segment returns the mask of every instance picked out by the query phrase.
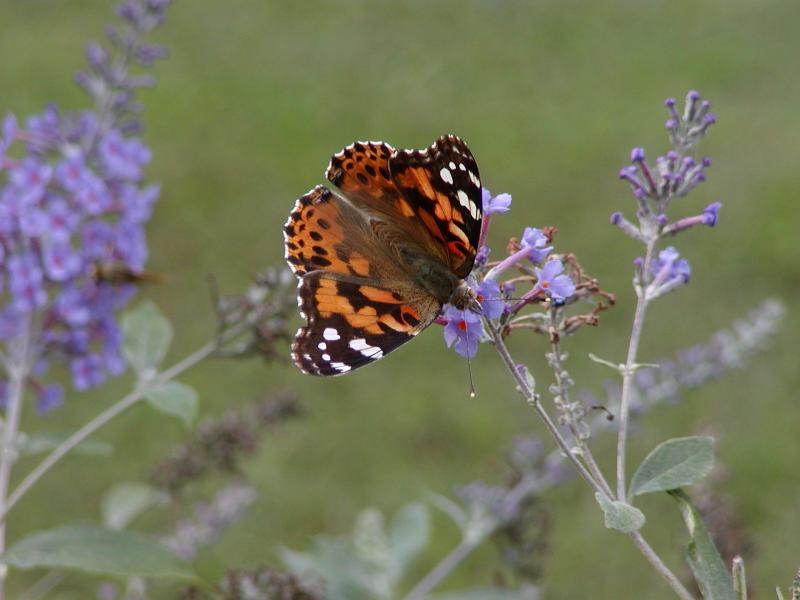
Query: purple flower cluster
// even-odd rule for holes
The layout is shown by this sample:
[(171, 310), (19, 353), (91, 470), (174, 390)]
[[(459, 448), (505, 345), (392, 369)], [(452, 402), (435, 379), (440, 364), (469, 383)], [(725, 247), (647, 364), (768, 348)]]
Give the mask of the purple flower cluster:
[(511, 309), (506, 301), (514, 288), (513, 284), (498, 284), (497, 279), (506, 270), (521, 263), (532, 266), (544, 263), (542, 268), (535, 268), (537, 283), (532, 293), (548, 297), (554, 302), (562, 303), (574, 293), (576, 288), (571, 278), (563, 273), (565, 265), (559, 260), (546, 261), (553, 248), (549, 244), (549, 238), (542, 230), (527, 226), (523, 231), (518, 250), (484, 273), (484, 269), (490, 250), (484, 243), (486, 233), (492, 214), (509, 212), (512, 200), (510, 194), (501, 194), (494, 196), (484, 187), (482, 200), (484, 216), (481, 240), (473, 274), (479, 281), (470, 278), (468, 282), (482, 308), (482, 315), (448, 305), (444, 308), (441, 319), (444, 323), (444, 338), (448, 347), (453, 347), (458, 354), (465, 357), (475, 357), (479, 343), (487, 339), (481, 316), (490, 320), (499, 319)]
[[(714, 227), (719, 219), (720, 202), (712, 202), (699, 214), (670, 221), (665, 213), (674, 199), (684, 197), (706, 179), (706, 172), (712, 161), (707, 157), (698, 160), (686, 154), (696, 147), (716, 119), (709, 102), (701, 99), (699, 92), (690, 91), (686, 97), (683, 113), (679, 115), (674, 98), (667, 99), (665, 103), (670, 116), (666, 123), (673, 149), (655, 159), (655, 169), (647, 162), (644, 148), (633, 148), (630, 158), (632, 165), (621, 169), (618, 176), (629, 184), (638, 206), (636, 214), (639, 224), (634, 224), (617, 211), (611, 215), (611, 223), (636, 240), (649, 244), (667, 235), (673, 235), (699, 225)], [(637, 259), (638, 281), (647, 287), (648, 298), (657, 297), (687, 282), (691, 270), (687, 261), (679, 258), (676, 250), (670, 246), (650, 262), (648, 272), (643, 272), (644, 259)]]
[(84, 390), (102, 383), (108, 375), (120, 374), (126, 366), (121, 355), (121, 335), (115, 313), (131, 299), (135, 286), (105, 281), (97, 274), (111, 267), (141, 273), (148, 256), (143, 228), (159, 195), (159, 187), (143, 183), (143, 171), (151, 159), (151, 151), (132, 133), (140, 128), (135, 116), (134, 91), (148, 82), (130, 72), (133, 63), (146, 67), (164, 53), (139, 39), (162, 21), (168, 0), (127, 0), (117, 8), (124, 21), (123, 28), (109, 28), (110, 51), (94, 43), (88, 48), (89, 70), (77, 79), (90, 92), (96, 108), (77, 113), (61, 113), (54, 104), (21, 123), (12, 114), (3, 119), (0, 144), (0, 339), (7, 346), (6, 356), (16, 356), (14, 349), (24, 343), (32, 349), (29, 386), (37, 392), (39, 410), (46, 411), (63, 402), (63, 391), (57, 384), (42, 385), (35, 379), (45, 374), (48, 359), (56, 359), (68, 365), (75, 389)]

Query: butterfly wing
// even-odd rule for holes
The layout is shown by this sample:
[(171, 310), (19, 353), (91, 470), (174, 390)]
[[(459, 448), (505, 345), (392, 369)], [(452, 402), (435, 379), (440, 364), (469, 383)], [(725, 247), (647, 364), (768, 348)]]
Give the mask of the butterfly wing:
[(301, 313), (308, 323), (298, 330), (292, 349), (292, 357), (300, 369), (309, 374), (326, 376), (343, 374), (379, 359), (411, 339), (435, 319), (441, 307), (433, 297), (381, 281), (322, 271), (313, 271), (303, 276), (298, 287), (298, 302)]
[(405, 150), (397, 152), (389, 157), (389, 171), (393, 182), (418, 219), (425, 227), (436, 244), (443, 248), (449, 266), (458, 277), (465, 278), (472, 270), (478, 245), (482, 218), (482, 191), (479, 172), (475, 159), (466, 144), (458, 136), (448, 135), (441, 137), (426, 150)]
[(319, 185), (298, 199), (284, 227), (285, 257), (291, 268), (298, 277), (319, 269), (345, 274), (367, 277), (374, 270), (368, 258), (369, 253), (375, 249), (374, 236), (364, 218), (355, 208), (335, 196), (326, 187)]

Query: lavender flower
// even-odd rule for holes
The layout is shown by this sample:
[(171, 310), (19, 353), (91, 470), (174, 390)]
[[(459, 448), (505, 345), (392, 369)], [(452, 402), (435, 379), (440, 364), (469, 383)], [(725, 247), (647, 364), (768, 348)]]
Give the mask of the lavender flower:
[(568, 275), (564, 275), (564, 264), (559, 260), (549, 260), (542, 269), (536, 269), (536, 273), (538, 280), (534, 290), (545, 294), (555, 301), (560, 302), (564, 301), (574, 294), (576, 287), (572, 280)]
[(537, 228), (528, 227), (524, 229), (520, 244), (522, 248), (528, 250), (528, 258), (535, 263), (539, 263), (545, 259), (552, 250), (552, 246), (547, 246), (548, 242), (548, 238), (543, 231)]
[(474, 357), (477, 352), (478, 343), (484, 334), (483, 325), (480, 316), (468, 310), (462, 310), (448, 305), (442, 315), (447, 321), (444, 330), (444, 338), (448, 347), (453, 347), (457, 353), (466, 358)]
[(490, 280), (496, 280), (503, 272), (522, 261), (538, 263), (545, 259), (552, 250), (552, 246), (546, 246), (549, 242), (547, 235), (541, 229), (530, 227), (524, 229), (520, 243), (520, 249), (504, 259), (487, 273), (485, 279)]
[(688, 282), (691, 274), (691, 268), (687, 260), (680, 257), (679, 252), (671, 246), (659, 252), (658, 257), (651, 262), (651, 272), (653, 279), (648, 288), (647, 296), (651, 299), (669, 292)]
[[(30, 336), (29, 345), (37, 350), (30, 364), (51, 356), (69, 365), (74, 387), (80, 391), (99, 385), (110, 375), (117, 375), (125, 368), (120, 353), (121, 339), (114, 314), (129, 301), (136, 289), (132, 286), (97, 281), (94, 276), (98, 264), (118, 264), (137, 272), (143, 268), (147, 254), (143, 227), (159, 194), (156, 186), (142, 187), (143, 170), (152, 157), (149, 149), (131, 133), (131, 116), (138, 111), (133, 92), (146, 81), (130, 72), (133, 60), (148, 67), (161, 53), (142, 43), (141, 37), (162, 22), (169, 0), (126, 0), (117, 10), (126, 22), (123, 27), (108, 30), (112, 50), (93, 44), (88, 48), (89, 69), (77, 78), (94, 100), (96, 108), (78, 113), (61, 113), (54, 104), (26, 120), (22, 128), (13, 114), (4, 118), (0, 140), (0, 259), (7, 284), (0, 295), (0, 335), (8, 349), (7, 356), (15, 356), (12, 347), (22, 343), (21, 336)], [(56, 385), (43, 386), (31, 379), (41, 390), (38, 401), (40, 410), (47, 411), (63, 402), (63, 391)]]
[(505, 310), (506, 306), (503, 300), (499, 286), (494, 280), (487, 279), (483, 281), (477, 286), (476, 291), (477, 300), (481, 305), (483, 312), (483, 316), (489, 319), (496, 319), (500, 317)]
[(488, 215), (498, 213), (504, 213), (509, 211), (512, 200), (511, 195), (506, 193), (499, 194), (493, 197), (487, 188), (482, 188), (482, 200), (483, 214)]

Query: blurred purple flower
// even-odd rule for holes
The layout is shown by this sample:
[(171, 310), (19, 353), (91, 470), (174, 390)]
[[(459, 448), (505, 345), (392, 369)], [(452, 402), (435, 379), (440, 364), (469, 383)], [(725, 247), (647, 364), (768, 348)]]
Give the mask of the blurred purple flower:
[[(142, 271), (148, 254), (143, 228), (160, 193), (157, 185), (142, 186), (143, 168), (151, 161), (151, 151), (133, 132), (139, 129), (135, 91), (150, 80), (131, 71), (131, 66), (149, 66), (164, 54), (163, 50), (143, 43), (142, 36), (160, 25), (170, 0), (126, 0), (119, 10), (126, 23), (107, 29), (111, 49), (92, 43), (87, 49), (88, 69), (77, 78), (94, 102), (94, 108), (75, 113), (63, 113), (52, 103), (19, 126), (15, 115), (7, 115), (0, 125), (0, 321), (0, 338), (8, 348), (21, 343), (23, 316), (36, 311), (38, 339), (26, 341), (40, 353), (33, 358), (37, 378), (45, 375), (51, 357), (69, 364), (75, 388), (83, 391), (124, 370), (125, 364), (121, 354), (122, 337), (114, 314), (130, 300), (136, 286), (95, 281), (97, 264), (118, 263), (133, 270)], [(40, 392), (36, 403), (45, 412), (63, 403), (61, 386), (33, 383)]]
[(80, 391), (84, 391), (105, 382), (105, 373), (103, 369), (103, 360), (99, 355), (91, 353), (86, 355), (72, 360), (70, 365), (74, 387)]
[(444, 328), (444, 338), (448, 347), (453, 347), (458, 354), (464, 357), (474, 357), (477, 352), (478, 343), (484, 333), (480, 316), (468, 310), (464, 310), (448, 305), (442, 316), (448, 321)]
[(125, 139), (118, 130), (112, 129), (102, 139), (99, 146), (99, 157), (105, 167), (106, 173), (110, 178), (134, 181), (140, 180), (142, 174), (142, 168), (151, 160), (151, 152), (141, 141), (135, 138)]
[(687, 260), (681, 258), (678, 252), (674, 247), (670, 246), (659, 252), (658, 257), (652, 261), (651, 272), (655, 277), (654, 281), (654, 285), (661, 285), (672, 280), (681, 279), (684, 283), (688, 281), (691, 273), (691, 269)]
[(43, 387), (38, 393), (36, 407), (37, 411), (41, 414), (45, 414), (62, 405), (64, 400), (64, 391), (62, 386), (58, 384), (50, 384)]
[(570, 297), (575, 291), (575, 286), (571, 278), (567, 275), (563, 274), (564, 268), (563, 263), (558, 260), (549, 260), (542, 269), (536, 269), (536, 273), (538, 280), (533, 291), (538, 291), (543, 292), (556, 301), (563, 301)]

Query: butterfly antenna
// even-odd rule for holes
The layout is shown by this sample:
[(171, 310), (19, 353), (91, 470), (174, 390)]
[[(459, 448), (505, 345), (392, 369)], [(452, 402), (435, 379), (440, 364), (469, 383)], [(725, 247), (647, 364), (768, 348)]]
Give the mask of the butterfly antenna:
[(471, 365), (471, 360), (469, 350), (469, 343), (468, 322), (466, 318), (466, 309), (464, 312), (464, 318), (465, 332), (467, 340), (467, 355), (466, 353), (468, 367), (469, 383), (470, 384), (469, 395), (470, 398), (474, 398), (476, 394), (472, 372)]

